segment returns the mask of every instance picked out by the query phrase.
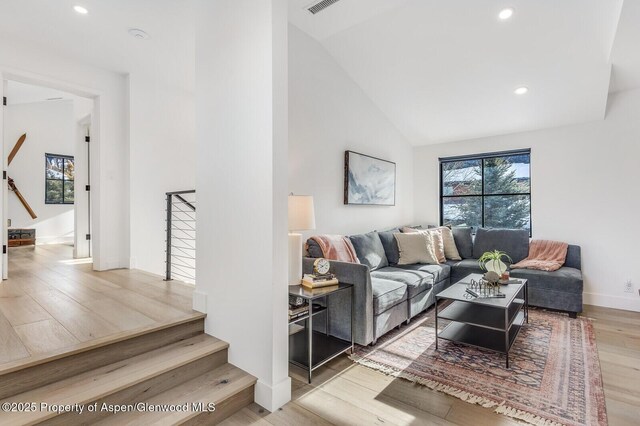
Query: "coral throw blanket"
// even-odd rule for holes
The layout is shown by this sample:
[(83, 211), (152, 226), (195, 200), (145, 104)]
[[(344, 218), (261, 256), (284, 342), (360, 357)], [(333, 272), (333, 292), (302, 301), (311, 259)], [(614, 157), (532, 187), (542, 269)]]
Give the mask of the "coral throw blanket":
[(511, 265), (511, 269), (533, 269), (545, 271), (555, 271), (561, 268), (566, 259), (568, 244), (562, 242), (543, 240), (532, 240), (530, 244), (529, 253), (527, 258), (515, 264)]
[(319, 235), (311, 237), (311, 238), (318, 243), (323, 254), (323, 257), (327, 259), (332, 260), (354, 263), (360, 263), (356, 255), (355, 249), (351, 242), (347, 237), (339, 235)]

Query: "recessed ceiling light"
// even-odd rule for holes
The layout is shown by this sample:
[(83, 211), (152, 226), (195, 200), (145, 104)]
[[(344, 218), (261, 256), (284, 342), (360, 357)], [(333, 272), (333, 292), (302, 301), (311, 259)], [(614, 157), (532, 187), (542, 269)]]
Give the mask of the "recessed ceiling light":
[(74, 9), (77, 13), (85, 15), (86, 14), (88, 14), (88, 10), (84, 7), (79, 5), (75, 5), (77, 6), (74, 6)]
[(499, 12), (498, 16), (500, 20), (506, 20), (512, 17), (514, 10), (513, 8), (505, 8)]
[(518, 95), (522, 95), (526, 94), (529, 90), (526, 86), (522, 86), (517, 88), (514, 90), (514, 93)]
[(148, 39), (149, 37), (148, 33), (140, 29), (133, 28), (128, 30), (129, 35), (137, 39)]

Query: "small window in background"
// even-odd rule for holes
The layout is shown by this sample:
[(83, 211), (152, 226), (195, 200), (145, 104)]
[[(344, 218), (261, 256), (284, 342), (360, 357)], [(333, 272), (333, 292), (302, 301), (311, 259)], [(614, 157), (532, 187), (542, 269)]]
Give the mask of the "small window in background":
[(45, 204), (74, 204), (74, 157), (54, 154), (45, 154), (46, 165), (45, 172)]
[(440, 206), (441, 224), (456, 226), (472, 226), (474, 230), (479, 227), (496, 228), (527, 229), (531, 235), (531, 192), (530, 169), (530, 150), (507, 152), (444, 158), (440, 158), (441, 178), (441, 201)]

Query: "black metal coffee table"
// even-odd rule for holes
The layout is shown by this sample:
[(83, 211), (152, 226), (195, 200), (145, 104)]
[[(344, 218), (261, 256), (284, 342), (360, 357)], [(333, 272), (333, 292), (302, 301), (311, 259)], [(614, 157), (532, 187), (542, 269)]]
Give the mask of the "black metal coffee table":
[[(500, 287), (500, 292), (505, 294), (505, 298), (476, 298), (467, 293), (468, 284), (473, 279), (479, 281), (482, 276), (478, 274), (471, 274), (436, 295), (435, 316), (436, 338), (436, 350), (438, 350), (438, 340), (443, 339), (495, 351), (506, 355), (506, 368), (509, 368), (509, 351), (515, 340), (523, 324), (528, 323), (528, 304), (527, 279), (520, 279), (518, 283), (509, 284)], [(452, 302), (441, 310), (438, 309), (438, 300), (451, 300)], [(443, 319), (451, 322), (438, 333), (438, 321)]]

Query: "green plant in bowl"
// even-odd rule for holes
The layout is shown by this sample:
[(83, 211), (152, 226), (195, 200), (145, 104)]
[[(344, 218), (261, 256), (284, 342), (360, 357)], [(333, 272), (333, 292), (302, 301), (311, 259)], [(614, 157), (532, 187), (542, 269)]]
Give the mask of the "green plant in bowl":
[(498, 276), (502, 276), (507, 269), (507, 265), (503, 261), (503, 259), (507, 260), (510, 263), (514, 263), (510, 257), (507, 253), (497, 250), (484, 252), (478, 260), (479, 266), (485, 271), (490, 271), (495, 272)]

